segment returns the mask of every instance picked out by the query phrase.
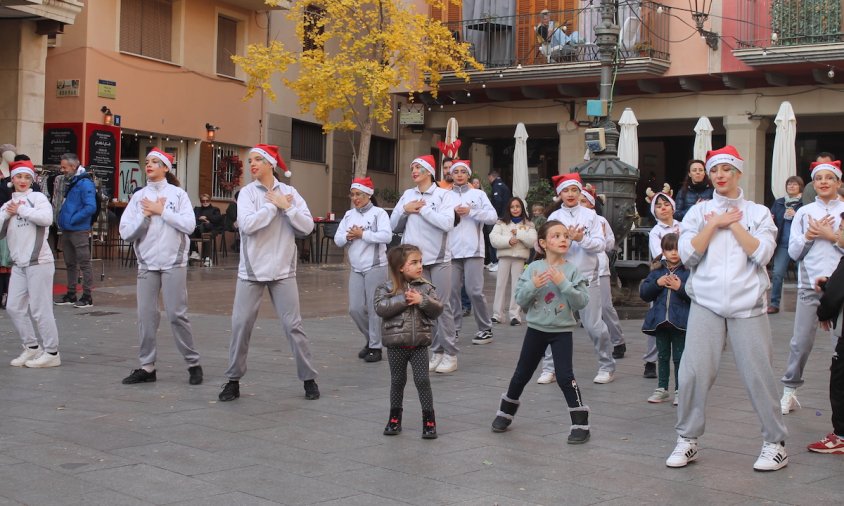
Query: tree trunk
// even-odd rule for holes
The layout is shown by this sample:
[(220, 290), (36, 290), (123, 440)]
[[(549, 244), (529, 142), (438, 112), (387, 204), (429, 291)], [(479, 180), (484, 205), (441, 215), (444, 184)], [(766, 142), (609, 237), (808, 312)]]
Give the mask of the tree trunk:
[(354, 178), (361, 178), (366, 177), (372, 132), (373, 122), (369, 114), (367, 119), (363, 124), (361, 129), (358, 153), (354, 174)]

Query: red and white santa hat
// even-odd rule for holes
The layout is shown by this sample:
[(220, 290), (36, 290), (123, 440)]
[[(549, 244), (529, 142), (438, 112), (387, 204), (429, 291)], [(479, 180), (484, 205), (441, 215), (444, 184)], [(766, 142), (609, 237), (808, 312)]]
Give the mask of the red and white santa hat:
[(740, 156), (736, 148), (730, 145), (727, 145), (718, 150), (711, 150), (706, 153), (706, 171), (709, 172), (714, 167), (719, 164), (726, 163), (731, 165), (743, 173), (743, 167), (744, 161)]
[(374, 192), (374, 185), (370, 178), (366, 177), (367, 178), (357, 178), (353, 179), (350, 189), (356, 189), (366, 194), (371, 196)]
[(426, 170), (431, 174), (433, 178), (436, 178), (436, 174), (435, 163), (433, 155), (424, 155), (416, 158), (411, 162), (411, 166), (414, 164), (419, 164), (422, 168)]
[(472, 172), (470, 165), (470, 161), (466, 160), (454, 160), (454, 161), (450, 169), (451, 173), (452, 172), (457, 168), (459, 167), (464, 168), (468, 171), (471, 176)]
[(288, 178), (292, 177), (292, 172), (289, 171), (284, 161), (279, 153), (279, 149), (277, 146), (264, 144), (259, 144), (250, 149), (250, 153), (257, 153), (273, 166), (278, 168), (283, 171), (283, 175)]
[(174, 160), (174, 156), (170, 154), (164, 152), (157, 148), (152, 148), (148, 154), (147, 158), (153, 157), (158, 159), (165, 164), (168, 169), (172, 170), (172, 165)]
[(595, 190), (591, 185), (592, 184), (587, 184), (581, 191), (583, 197), (594, 207), (596, 203)]
[(662, 198), (667, 200), (671, 204), (672, 209), (676, 209), (676, 205), (674, 199), (667, 193), (663, 192), (659, 192), (654, 194), (650, 202), (650, 210), (652, 215), (656, 218), (655, 209), (656, 203), (658, 199)]
[(842, 178), (842, 174), (841, 161), (836, 160), (831, 162), (815, 162), (811, 163), (810, 167), (811, 171), (811, 179), (814, 179), (816, 173), (822, 170), (827, 170), (833, 172), (839, 180)]
[(552, 177), (552, 181), (556, 194), (559, 195), (566, 187), (574, 185), (578, 187), (582, 192), (583, 184), (579, 173), (570, 173), (554, 176)]
[(29, 160), (20, 160), (12, 162), (9, 166), (10, 170), (10, 176), (13, 177), (18, 174), (23, 173), (29, 174), (34, 180), (35, 176), (35, 171), (33, 163)]

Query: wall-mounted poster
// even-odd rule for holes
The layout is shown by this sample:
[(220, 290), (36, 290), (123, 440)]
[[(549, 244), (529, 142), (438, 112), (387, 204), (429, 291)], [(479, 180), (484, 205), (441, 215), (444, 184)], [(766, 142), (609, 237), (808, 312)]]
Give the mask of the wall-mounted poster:
[(117, 180), (119, 169), (120, 143), (120, 128), (106, 125), (87, 123), (86, 128), (86, 138), (85, 167), (100, 180), (102, 192), (110, 198), (118, 196)]

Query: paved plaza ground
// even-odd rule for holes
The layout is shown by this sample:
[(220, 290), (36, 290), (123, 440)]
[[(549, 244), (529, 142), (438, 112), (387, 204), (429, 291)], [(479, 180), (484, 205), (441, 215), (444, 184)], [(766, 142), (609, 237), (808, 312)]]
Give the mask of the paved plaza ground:
[[(583, 446), (565, 444), (570, 422), (559, 386), (530, 383), (522, 398), (522, 406), (509, 432), (495, 435), (489, 427), (514, 368), (525, 328), (497, 325), (493, 344), (473, 347), (468, 340), (477, 328), (471, 318), (465, 320), (457, 373), (431, 376), (440, 439), (421, 440), (421, 411), (411, 380), (406, 390), (404, 432), (395, 438), (381, 435), (388, 413), (389, 370), (386, 361), (368, 365), (355, 356), (364, 342), (345, 312), (347, 269), (342, 265), (300, 266), (299, 275), (305, 329), (312, 341), (322, 399), (306, 401), (285, 339), (266, 299), (252, 339), (248, 372), (241, 383), (241, 399), (228, 403), (216, 402), (227, 364), (230, 321), (237, 257), (231, 255), (214, 268), (190, 267), (189, 276), (191, 318), (205, 373), (205, 384), (188, 386), (186, 366), (177, 353), (165, 318), (159, 333), (158, 382), (127, 387), (119, 381), (138, 365), (133, 269), (106, 261), (104, 282), (97, 281), (93, 308), (55, 307), (63, 366), (35, 371), (6, 365), (19, 351), (19, 342), (4, 311), (0, 318), (0, 504), (57, 505), (140, 505), (144, 504), (221, 505), (319, 504), (324, 505), (417, 505), (840, 504), (844, 501), (844, 456), (809, 454), (804, 446), (829, 432), (828, 369), (832, 346), (827, 338), (818, 339), (798, 394), (804, 408), (788, 416), (790, 466), (772, 474), (751, 470), (761, 446), (760, 428), (727, 347), (720, 375), (709, 397), (707, 425), (698, 461), (683, 469), (667, 469), (663, 462), (674, 446), (675, 407), (645, 402), (657, 383), (642, 377), (643, 338), (640, 319), (623, 321), (629, 349), (611, 385), (592, 384), (597, 362), (585, 331), (575, 332), (574, 370), (591, 413), (592, 439)], [(771, 317), (777, 374), (784, 369), (793, 318), (794, 284), (787, 288), (783, 312)], [(494, 289), (493, 274), (487, 274), (488, 298)]]

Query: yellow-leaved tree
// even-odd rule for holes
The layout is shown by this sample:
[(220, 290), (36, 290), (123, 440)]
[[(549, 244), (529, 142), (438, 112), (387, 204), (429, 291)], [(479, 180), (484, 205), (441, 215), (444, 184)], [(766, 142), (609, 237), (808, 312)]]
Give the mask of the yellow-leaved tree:
[[(247, 98), (260, 89), (275, 101), (271, 80), (275, 72), (284, 73), (292, 63), (298, 66), (296, 78), (284, 78), (282, 82), (297, 94), (301, 112), (312, 112), (325, 130), (360, 131), (359, 145), (351, 145), (356, 156), (355, 177), (362, 177), (366, 174), (371, 136), (375, 125), (385, 126), (394, 113), (390, 94), (400, 91), (415, 93), (430, 91), (435, 97), (443, 72), (452, 72), (459, 78), (469, 80), (466, 67), (483, 68), (471, 55), (469, 44), (458, 42), (448, 28), (439, 21), (416, 11), (413, 6), (402, 0), (291, 0), (288, 18), (295, 23), (297, 36), (302, 48), (285, 48), (280, 41), (272, 41), (267, 45), (250, 45), (245, 56), (232, 58), (247, 74)], [(450, 2), (458, 6), (462, 0), (425, 0), (428, 5), (439, 8)], [(280, 0), (266, 0), (267, 5), (276, 5)]]

